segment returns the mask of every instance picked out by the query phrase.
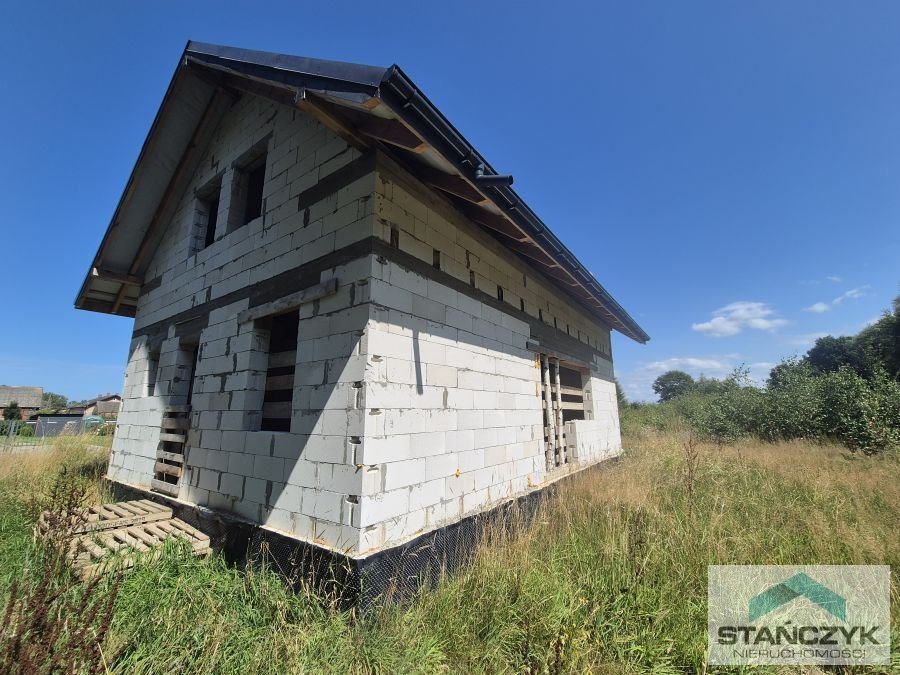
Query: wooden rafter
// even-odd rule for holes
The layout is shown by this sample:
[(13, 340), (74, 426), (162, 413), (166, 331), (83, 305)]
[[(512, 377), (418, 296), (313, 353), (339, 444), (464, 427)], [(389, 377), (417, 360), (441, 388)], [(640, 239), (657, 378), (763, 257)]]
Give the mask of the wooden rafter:
[(94, 267), (91, 272), (92, 277), (115, 282), (122, 284), (140, 287), (144, 283), (140, 277), (122, 272), (102, 268)]
[(417, 173), (422, 181), (449, 194), (477, 205), (485, 204), (489, 201), (483, 194), (458, 175), (450, 174), (426, 166), (422, 166), (417, 169)]

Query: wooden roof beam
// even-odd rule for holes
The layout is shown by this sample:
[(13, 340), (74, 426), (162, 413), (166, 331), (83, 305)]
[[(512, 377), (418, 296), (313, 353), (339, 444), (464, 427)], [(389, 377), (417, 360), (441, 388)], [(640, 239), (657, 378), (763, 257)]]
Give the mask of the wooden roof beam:
[(91, 274), (92, 277), (101, 279), (139, 287), (143, 285), (143, 281), (140, 277), (123, 272), (111, 270), (104, 268), (93, 267)]
[(417, 168), (417, 175), (427, 184), (450, 194), (477, 205), (488, 203), (488, 199), (468, 182), (459, 176), (443, 172), (423, 165)]
[[(364, 136), (410, 151), (419, 153), (428, 147), (419, 137), (396, 119), (380, 117), (345, 106), (339, 106), (320, 96), (303, 89), (296, 98), (296, 105), (303, 108), (305, 106), (314, 111), (314, 115), (335, 131), (334, 124), (357, 137)], [(322, 116), (330, 120), (325, 122)]]

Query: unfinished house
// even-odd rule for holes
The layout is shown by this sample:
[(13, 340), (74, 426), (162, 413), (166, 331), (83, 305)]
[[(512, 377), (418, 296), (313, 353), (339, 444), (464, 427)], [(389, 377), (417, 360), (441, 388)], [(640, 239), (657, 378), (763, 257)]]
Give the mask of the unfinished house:
[(122, 400), (107, 476), (114, 486), (269, 538), (341, 559), (360, 571), (413, 550), (444, 550), (445, 538), (469, 531), (481, 516), (621, 452), (611, 347), (611, 330), (643, 343), (649, 337), (510, 187), (512, 177), (499, 175), (396, 65), (385, 69), (190, 42), (182, 57), (77, 300), (78, 308), (135, 318)]

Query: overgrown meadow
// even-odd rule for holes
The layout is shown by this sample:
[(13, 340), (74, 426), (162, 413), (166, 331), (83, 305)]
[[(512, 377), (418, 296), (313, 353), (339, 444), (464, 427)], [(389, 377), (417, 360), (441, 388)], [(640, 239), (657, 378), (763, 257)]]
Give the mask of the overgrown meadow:
[(900, 541), (900, 461), (893, 451), (870, 456), (834, 444), (803, 441), (767, 443), (744, 437), (729, 445), (696, 441), (678, 413), (628, 409), (624, 418), (626, 452), (621, 460), (579, 475), (542, 509), (532, 527), (511, 533), (496, 532), (479, 550), (475, 564), (402, 607), (380, 607), (364, 615), (341, 610), (309, 589), (291, 594), (273, 573), (229, 567), (219, 556), (197, 560), (172, 546), (161, 559), (91, 585), (77, 583), (52, 564), (52, 555), (32, 541), (31, 528), (36, 510), (48, 506), (62, 466), (66, 467), (63, 482), (90, 500), (106, 499), (100, 484), (106, 454), (79, 439), (65, 439), (47, 453), (4, 456), (0, 464), (0, 607), (6, 606), (0, 633), (0, 671), (9, 672), (100, 672), (333, 673), (404, 672), (417, 673), (724, 672), (706, 665), (706, 568), (707, 564), (872, 563), (892, 565), (893, 664), (880, 672), (899, 671)]

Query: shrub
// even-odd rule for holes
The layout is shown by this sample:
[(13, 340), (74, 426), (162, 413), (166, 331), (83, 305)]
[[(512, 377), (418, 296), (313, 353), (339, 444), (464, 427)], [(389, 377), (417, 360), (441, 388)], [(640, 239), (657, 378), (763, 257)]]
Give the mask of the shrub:
[(876, 376), (871, 384), (849, 368), (843, 367), (837, 371), (821, 376), (821, 396), (823, 407), (823, 435), (832, 436), (851, 449), (874, 453), (890, 448), (900, 442), (900, 425), (897, 418), (897, 410), (900, 405), (900, 387), (883, 373)]
[(765, 417), (760, 423), (756, 433), (762, 438), (769, 441), (799, 439), (811, 439), (819, 437), (822, 431), (822, 420), (821, 381), (812, 367), (804, 361), (788, 360), (773, 369), (766, 394)]
[(692, 426), (700, 436), (721, 445), (731, 443), (754, 432), (759, 425), (758, 419), (761, 415), (758, 410), (762, 403), (761, 398), (763, 394), (751, 387), (732, 387), (717, 395), (705, 397), (701, 404), (695, 409), (689, 418)]
[(33, 428), (29, 425), (23, 424), (18, 430), (18, 435), (22, 437), (32, 437), (34, 434)]
[(95, 435), (103, 437), (110, 436), (114, 435), (115, 431), (115, 423), (109, 424), (105, 423), (96, 428)]

